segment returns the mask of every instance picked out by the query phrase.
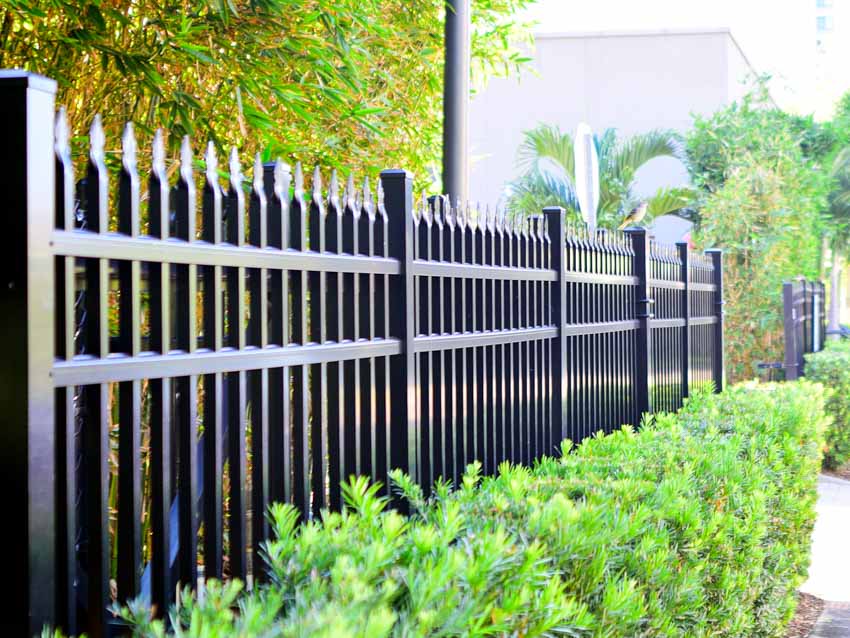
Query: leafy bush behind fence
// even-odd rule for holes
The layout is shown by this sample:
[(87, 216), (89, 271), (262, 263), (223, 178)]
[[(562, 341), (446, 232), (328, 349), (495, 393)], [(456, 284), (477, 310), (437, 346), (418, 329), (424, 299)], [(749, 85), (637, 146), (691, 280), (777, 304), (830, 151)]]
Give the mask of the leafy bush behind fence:
[[(402, 474), (394, 476), (415, 512), (409, 520), (389, 510), (364, 479), (352, 480), (345, 489), (349, 509), (297, 527), (297, 512), (289, 505), (274, 505), (272, 516), (277, 539), (267, 544), (272, 583), (240, 598), (238, 584), (209, 588), (203, 604), (186, 597), (171, 619), (192, 628), (192, 635), (370, 636), (437, 635), (698, 636), (778, 636), (793, 611), (795, 589), (804, 576), (813, 521), (824, 414), (824, 392), (821, 386), (804, 381), (792, 384), (735, 387), (721, 395), (697, 397), (677, 415), (660, 415), (638, 433), (628, 429), (584, 441), (575, 453), (540, 462), (532, 469), (504, 464), (498, 477), (481, 479), (479, 468), (471, 465), (455, 493), (440, 485), (433, 500), (424, 502), (420, 489)], [(143, 607), (129, 612), (140, 635), (160, 635), (162, 621), (148, 622)], [(240, 613), (230, 612), (238, 599)]]
[(841, 341), (839, 342), (828, 342), (825, 350), (817, 353), (806, 355), (806, 375), (810, 380), (822, 383), (829, 389), (826, 405), (827, 412), (833, 421), (827, 430), (825, 437), (824, 466), (829, 469), (834, 469), (850, 460), (850, 342)]

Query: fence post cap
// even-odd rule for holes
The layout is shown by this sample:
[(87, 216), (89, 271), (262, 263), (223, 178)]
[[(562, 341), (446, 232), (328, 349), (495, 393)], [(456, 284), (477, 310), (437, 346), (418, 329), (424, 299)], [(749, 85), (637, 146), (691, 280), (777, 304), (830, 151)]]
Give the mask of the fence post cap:
[(381, 179), (413, 179), (413, 174), (405, 169), (386, 169), (380, 172)]
[(57, 89), (57, 85), (56, 81), (47, 77), (20, 69), (4, 69), (0, 71), (0, 86), (11, 87), (16, 87), (20, 86), (40, 90), (51, 94), (55, 94)]
[(629, 235), (636, 234), (647, 234), (647, 229), (643, 227), (632, 226), (624, 229), (623, 232)]
[(721, 254), (723, 253), (723, 249), (717, 248), (709, 248), (711, 249), (706, 249), (704, 252), (708, 254), (713, 253)]

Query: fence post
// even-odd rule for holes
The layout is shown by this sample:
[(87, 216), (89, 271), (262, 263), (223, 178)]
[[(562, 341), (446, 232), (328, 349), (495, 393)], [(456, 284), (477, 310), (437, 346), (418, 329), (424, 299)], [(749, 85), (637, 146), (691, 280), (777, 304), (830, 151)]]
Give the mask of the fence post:
[(798, 369), (801, 376), (804, 374), (803, 368), (804, 354), (810, 351), (811, 345), (811, 332), (810, 327), (812, 312), (812, 298), (811, 289), (808, 285), (808, 281), (799, 276), (802, 288), (802, 310), (801, 308), (802, 321), (800, 329), (802, 333), (801, 338), (802, 347), (798, 349)]
[(566, 350), (567, 339), (565, 335), (566, 319), (566, 297), (565, 256), (566, 242), (564, 218), (566, 209), (559, 207), (548, 207), (543, 209), (549, 234), (551, 251), (550, 266), (556, 273), (556, 280), (552, 286), (551, 301), (551, 309), (553, 320), (557, 322), (558, 334), (552, 341), (552, 350), (551, 357), (553, 376), (552, 398), (553, 402), (552, 410), (553, 432), (559, 432), (561, 441), (567, 438), (567, 387), (565, 382), (567, 357)]
[(2, 252), (2, 281), (0, 285), (0, 326), (4, 346), (0, 366), (0, 427), (3, 431), (1, 461), (4, 483), (10, 489), (4, 505), (10, 551), (5, 558), (12, 563), (10, 597), (3, 623), (15, 636), (40, 633), (43, 624), (55, 620), (55, 463), (54, 394), (51, 377), (54, 354), (54, 268), (50, 244), (55, 215), (53, 133), (55, 81), (22, 71), (0, 71), (0, 134), (4, 140), (0, 184), (6, 210), (4, 236), (8, 246)]
[(416, 373), (414, 355), (414, 316), (415, 312), (414, 277), (412, 270), (414, 256), (413, 245), (414, 237), (413, 214), (412, 175), (405, 170), (392, 169), (381, 171), (381, 183), (388, 220), (388, 252), (390, 257), (399, 261), (401, 271), (399, 275), (390, 277), (388, 301), (391, 306), (389, 314), (389, 336), (396, 338), (401, 342), (401, 354), (390, 357), (390, 408), (391, 468), (403, 469), (415, 481), (419, 481), (418, 462), (419, 429), (417, 419), (416, 392)]
[[(821, 304), (820, 316), (818, 316), (820, 336), (818, 351), (824, 350), (827, 332), (827, 306), (826, 287), (824, 282), (820, 280), (819, 285)], [(838, 289), (835, 294), (840, 294)]]
[(654, 315), (653, 310), (654, 300), (650, 297), (649, 274), (649, 238), (645, 228), (629, 228), (624, 231), (632, 242), (634, 258), (634, 275), (638, 279), (635, 291), (636, 317), (638, 321), (637, 339), (635, 357), (635, 379), (636, 417), (638, 426), (643, 416), (652, 412), (652, 404), (650, 388), (651, 364), (651, 327), (650, 322)]
[(713, 267), (712, 274), (715, 287), (714, 302), (714, 311), (716, 319), (714, 326), (714, 350), (712, 358), (712, 378), (716, 394), (722, 392), (724, 384), (724, 316), (723, 308), (724, 304), (723, 289), (723, 270), (722, 249), (710, 249), (705, 251), (711, 258)]
[(682, 315), (684, 320), (683, 335), (681, 347), (681, 372), (682, 394), (683, 399), (689, 397), (690, 371), (690, 279), (689, 246), (688, 242), (678, 242), (676, 244), (681, 264), (680, 279), (684, 284), (684, 288), (682, 294)]
[(820, 297), (820, 283), (817, 281), (812, 281), (812, 288), (812, 352), (816, 352), (819, 350), (820, 330), (820, 309), (822, 304)]
[(784, 333), (784, 360), (785, 376), (786, 380), (792, 381), (798, 378), (797, 362), (796, 315), (796, 311), (794, 303), (794, 286), (793, 282), (783, 282), (783, 311)]

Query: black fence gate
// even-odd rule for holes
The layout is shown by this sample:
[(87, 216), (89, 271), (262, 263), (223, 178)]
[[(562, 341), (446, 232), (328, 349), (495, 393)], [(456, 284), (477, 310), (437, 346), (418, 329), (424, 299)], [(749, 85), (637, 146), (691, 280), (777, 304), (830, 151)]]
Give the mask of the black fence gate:
[(566, 224), (562, 208), (522, 221), (437, 199), (414, 204), (411, 175), (402, 170), (385, 170), (373, 190), (349, 181), (341, 193), (335, 174), (324, 189), (317, 169), (308, 193), (300, 167), (254, 163), (250, 185), (245, 189), (238, 154), (230, 154), (227, 187), (221, 187), (215, 150), (210, 146), (198, 175), (188, 140), (184, 140), (176, 180), (169, 181), (162, 135), (151, 141), (151, 167), (142, 180), (132, 126), (124, 131), (120, 168), (108, 171), (99, 119), (92, 126), (84, 176), (76, 182), (64, 114), (54, 119), (54, 82), (18, 71), (0, 74), (0, 124), (5, 142), (0, 184), (6, 203), (6, 248), (3, 252), (2, 323), (6, 350), (2, 362), (3, 468), (13, 495), (6, 529), (11, 529), (12, 595), (6, 620), (29, 632), (48, 622), (99, 637), (107, 631), (110, 603), (146, 594), (161, 613), (173, 599), (176, 584), (196, 584), (200, 575), (264, 578), (257, 551), (270, 532), (263, 514), (271, 501), (291, 501), (307, 520), (341, 504), (340, 480), (357, 473), (385, 483), (390, 468), (403, 468), (428, 491), (439, 476), (457, 481), (465, 464), (478, 459), (491, 474), (503, 460), (527, 464), (544, 454), (556, 454), (560, 442), (639, 423), (643, 413), (677, 409), (693, 389), (724, 384), (721, 252), (692, 253), (686, 244), (660, 246), (642, 229), (592, 233)]
[(784, 335), (785, 351), (784, 367), (786, 380), (794, 380), (804, 375), (805, 354), (821, 351), (824, 347), (826, 335), (826, 306), (825, 285), (821, 282), (808, 281), (802, 277), (783, 284)]

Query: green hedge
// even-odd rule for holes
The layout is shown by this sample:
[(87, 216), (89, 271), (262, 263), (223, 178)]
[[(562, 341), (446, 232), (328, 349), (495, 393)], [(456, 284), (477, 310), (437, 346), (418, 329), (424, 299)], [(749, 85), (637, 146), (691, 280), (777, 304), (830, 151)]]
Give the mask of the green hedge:
[(842, 465), (850, 459), (850, 341), (828, 342), (826, 349), (818, 353), (806, 355), (805, 374), (808, 379), (821, 383), (828, 388), (828, 396), (826, 406), (827, 413), (833, 420), (826, 432), (826, 443), (823, 462), (825, 467), (833, 469)]
[[(663, 415), (637, 433), (628, 429), (589, 440), (561, 459), (546, 459), (532, 469), (503, 465), (499, 477), (480, 480), (477, 466), (470, 466), (460, 489), (452, 492), (443, 484), (430, 502), (403, 476), (396, 475), (398, 486), (411, 501), (415, 513), (409, 520), (390, 510), (365, 480), (353, 480), (344, 487), (349, 510), (299, 527), (293, 508), (279, 504), (271, 511), (277, 538), (266, 547), (273, 582), (249, 594), (241, 594), (237, 585), (210, 585), (203, 604), (186, 595), (171, 617), (193, 636), (535, 636), (629, 637), (634, 636), (779, 636), (793, 611), (795, 587), (802, 581), (808, 561), (823, 424), (823, 391), (819, 385), (803, 383), (736, 387), (723, 394), (695, 399), (677, 416)], [(141, 605), (125, 612), (141, 635), (162, 636), (162, 622), (149, 622)]]

